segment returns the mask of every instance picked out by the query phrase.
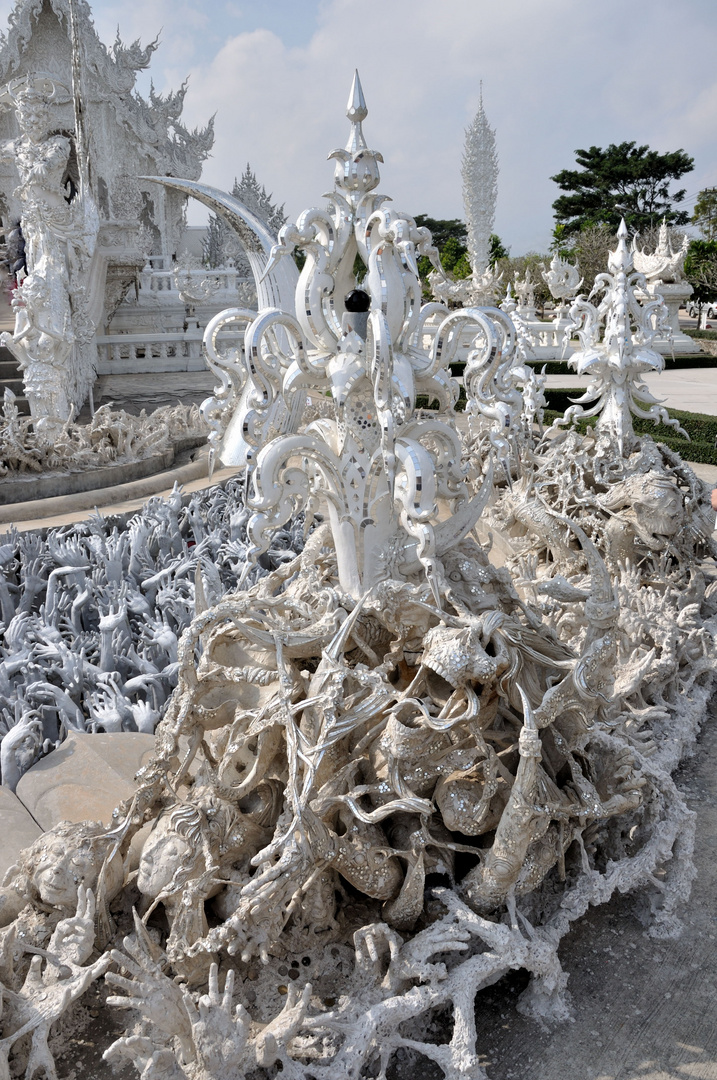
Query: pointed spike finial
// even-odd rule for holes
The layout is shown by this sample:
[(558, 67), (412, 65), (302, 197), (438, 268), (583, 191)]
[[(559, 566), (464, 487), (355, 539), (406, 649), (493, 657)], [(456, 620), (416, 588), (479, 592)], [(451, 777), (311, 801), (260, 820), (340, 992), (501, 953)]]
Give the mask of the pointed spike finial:
[(483, 80), (481, 79), (479, 83), (479, 91), (480, 95), (479, 100), (480, 108), (483, 109)]
[(617, 233), (618, 244), (615, 250), (609, 253), (608, 262), (608, 268), (609, 272), (614, 274), (619, 272), (628, 273), (633, 269), (633, 254), (626, 244), (629, 234), (624, 218), (622, 218)]
[(362, 121), (368, 116), (368, 112), (358, 71), (356, 68), (347, 105), (347, 117), (353, 123)]
[(344, 191), (365, 193), (376, 187), (380, 178), (378, 165), (383, 159), (380, 153), (370, 150), (363, 134), (362, 121), (367, 117), (368, 112), (358, 71), (356, 70), (353, 78), (346, 111), (351, 126), (347, 142), (343, 150), (332, 151), (329, 158), (336, 158), (335, 179), (336, 186)]

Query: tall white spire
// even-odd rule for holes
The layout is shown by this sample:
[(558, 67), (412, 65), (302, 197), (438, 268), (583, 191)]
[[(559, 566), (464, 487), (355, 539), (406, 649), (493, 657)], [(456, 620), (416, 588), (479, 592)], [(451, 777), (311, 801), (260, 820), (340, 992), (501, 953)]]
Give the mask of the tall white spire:
[(352, 124), (346, 148), (332, 151), (329, 155), (329, 159), (336, 159), (335, 178), (336, 186), (349, 194), (350, 198), (369, 191), (376, 187), (380, 179), (378, 163), (384, 161), (380, 152), (369, 150), (362, 129), (362, 121), (369, 115), (357, 69), (354, 75), (348, 100), (346, 114)]
[(495, 142), (495, 130), (489, 126), (483, 105), (482, 83), (481, 81), (479, 110), (467, 130), (462, 165), (463, 195), (468, 238), (467, 247), (474, 280), (478, 279), (489, 266), (490, 236), (493, 230), (497, 193), (498, 159)]

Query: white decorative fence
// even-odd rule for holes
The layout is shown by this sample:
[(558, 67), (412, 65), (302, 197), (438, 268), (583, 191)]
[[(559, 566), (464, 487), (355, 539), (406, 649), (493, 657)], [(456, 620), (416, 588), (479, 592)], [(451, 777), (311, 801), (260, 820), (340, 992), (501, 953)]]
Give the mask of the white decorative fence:
[[(212, 293), (212, 300), (222, 294), (228, 294), (235, 298), (240, 285), (252, 285), (253, 281), (244, 277), (240, 278), (236, 268), (229, 268), (222, 267), (214, 269), (203, 268), (190, 276), (200, 281), (216, 282), (216, 292)], [(150, 293), (178, 294), (174, 277), (175, 265), (169, 269), (160, 268), (154, 269), (148, 264), (139, 274), (139, 289), (140, 295)]]
[[(202, 329), (194, 329), (181, 333), (147, 332), (143, 334), (120, 334), (98, 337), (96, 341), (98, 353), (97, 375), (191, 371), (206, 371), (202, 350)], [(244, 336), (240, 333), (224, 332), (221, 336), (222, 341), (238, 344)]]

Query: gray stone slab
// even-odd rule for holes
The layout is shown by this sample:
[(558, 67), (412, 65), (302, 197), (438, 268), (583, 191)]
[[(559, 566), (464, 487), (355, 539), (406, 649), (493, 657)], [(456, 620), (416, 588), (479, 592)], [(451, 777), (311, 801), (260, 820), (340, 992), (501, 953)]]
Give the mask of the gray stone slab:
[(174, 449), (169, 449), (161, 453), (136, 461), (123, 462), (101, 467), (79, 469), (70, 471), (38, 474), (23, 474), (10, 478), (4, 478), (0, 486), (0, 505), (10, 505), (31, 500), (55, 498), (130, 483), (169, 469), (174, 461)]
[(21, 779), (17, 788), (17, 796), (39, 825), (46, 831), (62, 820), (74, 821), (93, 820), (109, 825), (114, 807), (135, 791), (134, 775), (151, 754), (154, 746), (154, 736), (146, 734), (126, 732), (94, 735), (72, 732), (60, 748), (37, 763)]
[(16, 863), (20, 853), (32, 844), (43, 831), (27, 809), (13, 792), (8, 788), (0, 786), (0, 883), (9, 867)]

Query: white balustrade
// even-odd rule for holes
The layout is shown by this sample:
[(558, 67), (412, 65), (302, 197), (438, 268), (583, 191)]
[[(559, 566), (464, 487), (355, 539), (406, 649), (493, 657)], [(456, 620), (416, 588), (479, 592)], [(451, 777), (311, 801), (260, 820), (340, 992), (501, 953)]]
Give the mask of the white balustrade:
[[(119, 334), (96, 337), (98, 358), (97, 375), (185, 371), (206, 371), (202, 348), (203, 330), (190, 330), (182, 333), (147, 332), (143, 334)], [(221, 334), (220, 341), (235, 348), (242, 345), (243, 336), (241, 332), (226, 331)]]
[[(215, 281), (219, 284), (217, 291), (211, 295), (213, 299), (223, 293), (235, 296), (241, 284), (253, 285), (253, 279), (242, 277), (240, 278), (236, 269), (232, 267), (221, 267), (213, 269), (200, 268), (192, 277), (199, 281)], [(140, 275), (140, 293), (169, 293), (178, 294), (175, 282), (173, 269), (168, 269), (145, 266)]]

